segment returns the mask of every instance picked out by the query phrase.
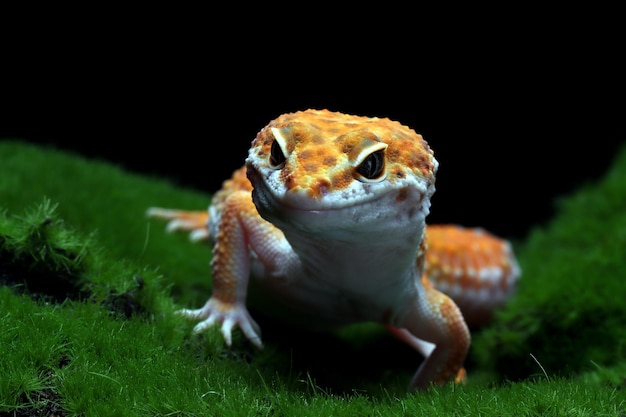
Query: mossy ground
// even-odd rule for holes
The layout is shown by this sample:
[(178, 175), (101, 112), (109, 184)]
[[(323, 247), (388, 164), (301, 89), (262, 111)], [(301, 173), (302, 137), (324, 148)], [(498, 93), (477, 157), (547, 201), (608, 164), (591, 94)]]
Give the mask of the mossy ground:
[(626, 150), (620, 154), (606, 178), (561, 201), (559, 216), (549, 224), (535, 229), (524, 242), (515, 243), (524, 274), (517, 295), (491, 326), (476, 333), (468, 361), (469, 382), (463, 386), (450, 385), (415, 394), (406, 394), (405, 387), (420, 358), (374, 325), (355, 326), (336, 333), (322, 334), (287, 329), (261, 317), (266, 348), (259, 352), (236, 333), (233, 349), (226, 349), (217, 329), (196, 337), (190, 333), (192, 324), (173, 314), (177, 307), (202, 305), (210, 291), (208, 246), (189, 243), (184, 235), (166, 235), (161, 224), (144, 218), (145, 209), (150, 205), (204, 209), (211, 195), (179, 187), (165, 179), (149, 178), (126, 172), (120, 167), (14, 141), (0, 142), (0, 316), (0, 416), (211, 415), (333, 416), (474, 415), (618, 416), (626, 414), (626, 302), (626, 256)]

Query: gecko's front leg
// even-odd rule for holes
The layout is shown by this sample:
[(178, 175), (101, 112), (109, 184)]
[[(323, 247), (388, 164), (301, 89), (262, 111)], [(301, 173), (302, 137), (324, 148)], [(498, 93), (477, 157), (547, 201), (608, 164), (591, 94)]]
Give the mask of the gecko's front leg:
[(194, 328), (194, 332), (199, 333), (217, 324), (221, 324), (221, 331), (227, 346), (232, 344), (232, 331), (233, 327), (239, 327), (247, 338), (257, 347), (262, 348), (260, 327), (252, 318), (246, 306), (247, 289), (250, 271), (250, 243), (259, 239), (259, 228), (251, 225), (260, 219), (252, 202), (250, 193), (242, 191), (232, 193), (225, 202), (213, 251), (213, 256), (211, 264), (213, 285), (212, 295), (202, 308), (196, 309), (183, 309), (178, 312), (189, 319), (201, 320)]
[(427, 388), (431, 384), (440, 384), (450, 381), (461, 382), (465, 381), (466, 373), (463, 364), (469, 349), (471, 337), (469, 330), (458, 307), (448, 296), (434, 288), (427, 278), (421, 279), (422, 289), (416, 303), (408, 309), (402, 327), (398, 328), (387, 325), (387, 329), (394, 335), (421, 353), (424, 357), (424, 361), (415, 374), (409, 386), (409, 390), (418, 390)]

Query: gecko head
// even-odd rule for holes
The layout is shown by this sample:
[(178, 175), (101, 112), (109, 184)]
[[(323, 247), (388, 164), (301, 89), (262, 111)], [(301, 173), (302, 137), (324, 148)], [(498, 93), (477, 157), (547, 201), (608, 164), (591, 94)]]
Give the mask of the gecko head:
[(434, 191), (435, 176), (438, 164), (425, 140), (410, 128), (385, 118), (355, 116), (324, 110), (309, 110), (282, 115), (261, 130), (253, 142), (246, 160), (247, 174), (253, 186), (253, 199), (259, 214), (282, 229), (295, 228), (313, 233), (327, 231), (371, 232), (422, 227), (429, 210), (430, 198)]

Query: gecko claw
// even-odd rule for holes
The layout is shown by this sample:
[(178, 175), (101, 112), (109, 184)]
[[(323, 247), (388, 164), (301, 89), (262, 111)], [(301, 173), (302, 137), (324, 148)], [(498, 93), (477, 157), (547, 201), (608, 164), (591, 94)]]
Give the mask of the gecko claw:
[(249, 341), (258, 348), (262, 350), (263, 346), (260, 335), (260, 328), (251, 316), (245, 307), (237, 304), (225, 303), (215, 299), (211, 299), (201, 309), (181, 309), (176, 313), (193, 320), (204, 319), (193, 328), (193, 333), (198, 334), (213, 326), (217, 323), (221, 323), (221, 332), (227, 346), (232, 346), (232, 328), (239, 327)]

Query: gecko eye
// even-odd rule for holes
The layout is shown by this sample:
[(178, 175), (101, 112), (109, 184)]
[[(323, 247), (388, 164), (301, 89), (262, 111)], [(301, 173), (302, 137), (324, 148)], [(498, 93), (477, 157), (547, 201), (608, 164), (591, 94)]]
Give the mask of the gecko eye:
[(356, 169), (356, 172), (361, 175), (364, 180), (377, 180), (381, 175), (384, 171), (384, 149), (380, 149), (370, 154), (360, 163)]
[(270, 165), (274, 168), (279, 169), (283, 167), (286, 160), (286, 158), (280, 145), (278, 141), (274, 140), (272, 143), (270, 151)]
[(277, 170), (281, 169), (285, 166), (286, 160), (285, 150), (288, 149), (287, 145), (287, 141), (284, 135), (283, 136), (284, 131), (280, 129), (276, 128), (270, 128), (273, 136), (273, 140), (271, 144), (269, 162), (270, 167)]

